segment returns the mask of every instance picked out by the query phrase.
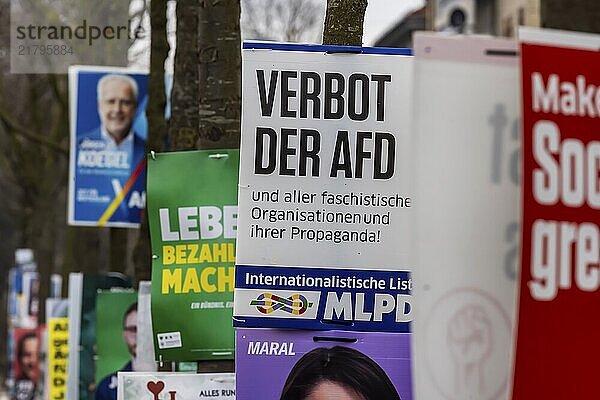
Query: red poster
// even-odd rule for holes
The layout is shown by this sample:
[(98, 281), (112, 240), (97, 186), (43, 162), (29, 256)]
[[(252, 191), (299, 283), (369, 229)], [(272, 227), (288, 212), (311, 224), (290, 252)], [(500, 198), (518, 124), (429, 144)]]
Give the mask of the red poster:
[(29, 400), (34, 398), (39, 378), (40, 346), (40, 329), (14, 328), (14, 337), (15, 345), (12, 357), (14, 376), (14, 398), (17, 399)]
[[(600, 398), (598, 363), (600, 359), (600, 245), (600, 61), (600, 36), (538, 31), (529, 31), (521, 37), (523, 133), (523, 214), (520, 291), (513, 391), (513, 400), (554, 399), (583, 400)], [(527, 40), (528, 32), (535, 38), (544, 40)]]

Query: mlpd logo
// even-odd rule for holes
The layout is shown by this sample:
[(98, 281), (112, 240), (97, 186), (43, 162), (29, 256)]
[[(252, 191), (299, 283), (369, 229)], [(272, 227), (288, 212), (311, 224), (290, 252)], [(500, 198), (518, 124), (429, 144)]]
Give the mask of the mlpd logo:
[(258, 311), (264, 314), (270, 314), (278, 310), (294, 315), (303, 315), (309, 308), (313, 306), (313, 303), (308, 301), (306, 297), (301, 294), (294, 294), (286, 298), (281, 297), (277, 295), (269, 293), (262, 293), (254, 300), (250, 302), (250, 306), (256, 306)]

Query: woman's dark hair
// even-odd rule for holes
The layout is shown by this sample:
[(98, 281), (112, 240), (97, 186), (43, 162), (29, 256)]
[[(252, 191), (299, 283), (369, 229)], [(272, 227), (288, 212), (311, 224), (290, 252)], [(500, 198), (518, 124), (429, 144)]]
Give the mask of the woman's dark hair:
[(351, 348), (340, 346), (336, 346), (332, 348), (317, 348), (307, 353), (299, 359), (290, 372), (283, 388), (280, 400), (304, 400), (316, 386), (323, 382), (329, 382), (336, 383), (359, 394), (366, 400), (400, 400), (397, 390), (385, 372), (379, 365), (366, 355)]

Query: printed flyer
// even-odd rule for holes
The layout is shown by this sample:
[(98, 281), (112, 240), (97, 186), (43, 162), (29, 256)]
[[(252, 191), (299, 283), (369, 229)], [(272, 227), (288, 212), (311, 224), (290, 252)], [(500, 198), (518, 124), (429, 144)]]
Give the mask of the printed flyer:
[(19, 291), (22, 291), (22, 273), (17, 267), (9, 268), (8, 275), (7, 314), (7, 321), (9, 326), (13, 326), (17, 325), (18, 321), (19, 297), (20, 294)]
[[(240, 164), (239, 223), (236, 271), (236, 326), (275, 326), (320, 329), (336, 328), (315, 320), (320, 314), (303, 312), (309, 308), (293, 305), (316, 296), (325, 297), (335, 292), (349, 292), (352, 309), (364, 309), (365, 313), (378, 314), (372, 297), (360, 305), (360, 298), (380, 289), (386, 294), (386, 308), (397, 309), (397, 292), (387, 284), (378, 288), (369, 282), (372, 275), (366, 271), (381, 270), (389, 273), (384, 279), (404, 281), (413, 264), (409, 256), (409, 220), (413, 199), (409, 183), (409, 147), (412, 136), (409, 129), (412, 88), (412, 58), (408, 49), (361, 48), (246, 42), (243, 52), (242, 92), (243, 96)], [(283, 278), (257, 285), (245, 277), (264, 267), (281, 269), (265, 275), (278, 277), (283, 268), (294, 267), (293, 274), (301, 278), (293, 283)], [(340, 319), (346, 324), (344, 329), (383, 330), (390, 326), (373, 319), (367, 321), (353, 317)], [(339, 268), (362, 270), (354, 275), (343, 271), (340, 281), (330, 282), (331, 286), (307, 290), (306, 280), (315, 281), (324, 275), (334, 276)], [(247, 319), (248, 300), (278, 304), (273, 313), (252, 313), (253, 319)], [(251, 289), (253, 299), (247, 298)], [(313, 268), (330, 270), (322, 272)]]
[(236, 328), (236, 395), (238, 400), (284, 400), (312, 398), (351, 398), (393, 400), (412, 400), (410, 348), (411, 334), (397, 333), (280, 330)]
[(21, 276), (22, 282), (22, 295), (19, 300), (19, 326), (26, 328), (35, 328), (38, 326), (39, 304), (39, 289), (40, 284), (39, 277), (39, 273), (35, 271), (24, 271)]
[(132, 285), (131, 278), (119, 273), (111, 272), (102, 274), (84, 273), (69, 273), (69, 305), (68, 309), (69, 325), (69, 341), (71, 349), (68, 356), (67, 371), (67, 400), (94, 400), (96, 387), (95, 374), (96, 338), (96, 302), (98, 290), (128, 291)]
[(8, 279), (8, 295), (7, 299), (8, 303), (7, 312), (8, 323), (13, 327), (34, 328), (38, 326), (38, 317), (36, 308), (39, 300), (38, 298), (39, 284), (37, 269), (37, 265), (34, 259), (33, 250), (28, 248), (20, 248), (15, 250), (15, 266), (9, 270)]
[(62, 400), (66, 399), (67, 384), (67, 364), (69, 348), (68, 343), (68, 299), (48, 298), (46, 301), (46, 317), (48, 350), (47, 355), (45, 398), (49, 400)]
[(179, 361), (233, 359), (234, 338), (231, 320), (232, 316), (237, 223), (237, 201), (239, 161), (239, 151), (235, 149), (177, 152), (156, 154), (149, 158), (148, 179), (148, 212), (153, 256), (152, 269), (152, 291), (151, 296), (153, 329), (156, 358), (166, 361)]
[(147, 124), (145, 114), (147, 99), (147, 74), (133, 72), (129, 69), (119, 68), (72, 66), (69, 70), (69, 82), (71, 129), (68, 211), (68, 224), (73, 225), (119, 227), (139, 227), (141, 214), (145, 207), (145, 177)]
[(598, 120), (600, 113), (599, 71), (600, 65), (600, 35), (523, 28), (519, 32), (522, 71), (523, 141), (523, 217), (519, 313), (512, 399), (519, 400), (536, 398), (553, 399), (597, 399), (598, 393), (596, 367), (600, 354), (596, 339), (600, 333), (600, 320), (596, 317), (599, 304), (600, 275), (598, 269), (600, 258), (600, 136)]
[[(39, 322), (38, 318), (39, 310), (39, 274), (37, 271), (37, 265), (35, 261), (32, 249), (23, 248), (15, 250), (15, 257), (16, 263), (15, 267), (16, 271), (13, 277), (15, 278), (13, 289), (16, 295), (14, 306), (9, 303), (9, 320), (15, 327), (28, 328), (32, 329), (38, 327)], [(16, 315), (11, 314), (14, 308), (16, 312)]]
[(68, 318), (64, 317), (62, 318), (53, 318), (49, 320), (48, 331), (48, 366), (47, 373), (48, 399), (53, 400), (66, 399), (66, 390), (68, 347)]
[(14, 382), (13, 395), (15, 399), (33, 399), (37, 391), (40, 375), (40, 361), (39, 357), (41, 346), (40, 330), (28, 328), (16, 328), (13, 330), (14, 338), (14, 347), (12, 357), (12, 369), (14, 376)]
[(116, 382), (117, 376), (117, 371), (132, 371), (134, 367), (137, 347), (137, 326), (138, 306), (137, 302), (138, 294), (134, 290), (117, 292), (102, 290), (97, 293), (96, 304), (96, 342), (95, 371), (96, 391), (109, 391), (112, 382)]
[(517, 43), (513, 40), (440, 35), (422, 32), (415, 35), (414, 47), (415, 55), (414, 144), (413, 148), (415, 195), (420, 201), (415, 213), (413, 252), (417, 267), (413, 272), (414, 285), (413, 296), (418, 309), (413, 328), (415, 393), (418, 400), (440, 399), (457, 400), (471, 399), (486, 400), (507, 398), (513, 336), (519, 237), (519, 165), (520, 149), (519, 132)]
[(207, 374), (185, 373), (152, 373), (130, 372), (118, 372), (118, 385), (119, 389), (117, 400), (186, 400), (197, 399), (232, 400), (236, 399), (235, 392), (235, 373), (213, 373)]

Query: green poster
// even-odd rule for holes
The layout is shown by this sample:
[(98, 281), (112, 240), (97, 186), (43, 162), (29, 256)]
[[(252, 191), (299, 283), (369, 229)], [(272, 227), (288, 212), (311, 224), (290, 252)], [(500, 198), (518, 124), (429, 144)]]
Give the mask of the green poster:
[(137, 312), (137, 292), (131, 290), (122, 292), (108, 291), (99, 291), (96, 300), (96, 366), (95, 375), (97, 384), (106, 379), (110, 380), (112, 375), (116, 377), (116, 371), (123, 370), (129, 372), (132, 368), (131, 363), (136, 354)]
[(73, 344), (68, 354), (67, 373), (67, 399), (90, 400), (94, 399), (96, 386), (95, 374), (96, 340), (96, 302), (98, 290), (115, 290), (131, 288), (132, 284), (131, 278), (120, 273), (110, 272), (108, 273), (73, 273), (69, 274), (69, 343)]
[(234, 359), (234, 334), (232, 323), (235, 253), (235, 240), (237, 229), (237, 207), (239, 150), (207, 150), (156, 154), (148, 159), (148, 180), (147, 184), (148, 212), (153, 256), (152, 269), (152, 318), (156, 357), (160, 360), (169, 361)]

